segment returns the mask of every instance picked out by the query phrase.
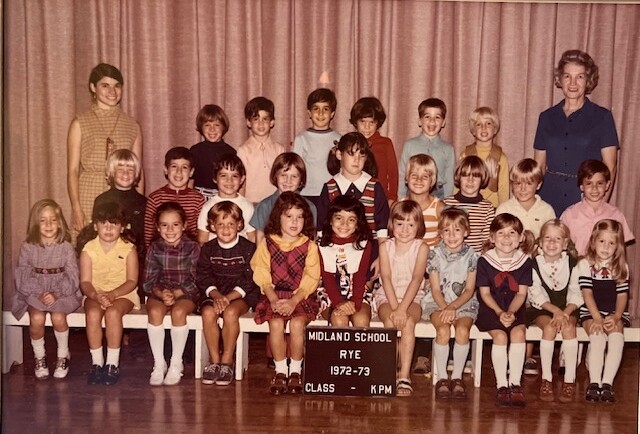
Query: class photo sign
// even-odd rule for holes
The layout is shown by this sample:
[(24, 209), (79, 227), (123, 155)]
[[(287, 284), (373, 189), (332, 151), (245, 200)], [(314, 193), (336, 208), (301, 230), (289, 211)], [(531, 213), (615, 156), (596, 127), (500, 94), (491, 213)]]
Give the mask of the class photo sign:
[(308, 326), (305, 333), (305, 344), (304, 395), (367, 396), (395, 396), (397, 329), (339, 328), (325, 326)]

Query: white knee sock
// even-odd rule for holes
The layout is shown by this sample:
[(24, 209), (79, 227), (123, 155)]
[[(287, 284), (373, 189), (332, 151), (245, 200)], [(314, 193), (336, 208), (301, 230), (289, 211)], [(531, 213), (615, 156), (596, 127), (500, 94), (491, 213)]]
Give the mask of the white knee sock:
[(302, 360), (296, 360), (292, 358), (290, 361), (289, 370), (290, 374), (295, 373), (301, 374), (302, 372)]
[(542, 379), (548, 381), (552, 381), (552, 361), (555, 341), (551, 340), (544, 340), (544, 339), (540, 341), (540, 351), (541, 371), (541, 375)]
[(172, 326), (170, 332), (172, 343), (172, 354), (170, 362), (172, 366), (181, 366), (182, 364), (184, 350), (188, 336), (189, 330), (188, 326), (186, 324), (183, 326)]
[(34, 340), (35, 339), (31, 339), (31, 342), (34, 353), (34, 358), (39, 359), (45, 357), (46, 353), (45, 348), (45, 341), (43, 336), (42, 338)]
[(491, 350), (491, 357), (495, 375), (498, 388), (504, 387), (508, 387), (507, 376), (507, 349), (506, 345), (497, 345), (494, 343)]
[(90, 353), (92, 358), (92, 363), (93, 365), (104, 366), (104, 361), (103, 348), (102, 346), (96, 349), (90, 349)]
[(514, 385), (520, 385), (525, 358), (526, 348), (526, 343), (511, 343), (509, 350), (509, 384)]
[(154, 360), (154, 366), (164, 366), (165, 362), (164, 355), (164, 351), (165, 331), (163, 325), (154, 326), (154, 325), (148, 324), (147, 329), (149, 342)]
[(438, 380), (448, 378), (447, 369), (447, 365), (449, 353), (449, 344), (442, 345), (435, 342), (434, 339), (433, 346), (433, 350), (435, 361), (435, 363), (438, 375)]
[(451, 379), (461, 379), (466, 362), (469, 351), (469, 343), (463, 344), (459, 344), (456, 342), (453, 348), (453, 357), (454, 365), (452, 374)]
[(69, 336), (69, 329), (65, 330), (67, 331), (59, 332), (54, 330), (54, 334), (57, 342), (57, 358), (69, 358), (69, 348), (68, 344)]
[(574, 383), (576, 378), (577, 358), (578, 354), (578, 350), (579, 344), (577, 338), (572, 339), (564, 340), (561, 346), (561, 351), (564, 355), (565, 364), (565, 368), (564, 383)]
[(604, 360), (604, 355), (607, 339), (603, 332), (598, 334), (593, 334), (589, 336), (590, 346), (588, 353), (589, 373), (590, 383), (596, 383), (601, 386)]
[(119, 366), (119, 364), (120, 348), (111, 348), (107, 347), (107, 351), (106, 362), (107, 365), (113, 365), (117, 367)]
[(602, 378), (602, 383), (604, 383), (612, 385), (621, 362), (624, 344), (624, 337), (622, 333), (615, 332), (608, 335), (608, 347), (606, 357), (604, 364), (604, 370)]
[(287, 362), (286, 358), (282, 360), (274, 360), (276, 374), (281, 373), (287, 375), (288, 371)]

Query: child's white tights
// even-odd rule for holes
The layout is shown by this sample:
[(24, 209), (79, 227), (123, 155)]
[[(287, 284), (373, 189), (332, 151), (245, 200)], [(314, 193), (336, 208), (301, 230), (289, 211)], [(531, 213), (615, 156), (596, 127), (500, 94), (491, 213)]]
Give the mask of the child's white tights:
[[(591, 383), (603, 384), (612, 384), (621, 362), (624, 344), (624, 337), (622, 333), (614, 332), (607, 336), (603, 333), (589, 335), (590, 342), (589, 359), (589, 374)], [(605, 358), (605, 349), (607, 345), (608, 340), (608, 349)]]

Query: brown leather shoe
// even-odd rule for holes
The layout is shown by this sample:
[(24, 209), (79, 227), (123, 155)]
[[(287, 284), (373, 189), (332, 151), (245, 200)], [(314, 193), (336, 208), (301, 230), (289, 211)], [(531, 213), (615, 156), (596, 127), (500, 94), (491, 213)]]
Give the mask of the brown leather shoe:
[(572, 402), (574, 399), (575, 395), (576, 387), (575, 383), (567, 383), (563, 382), (562, 384), (561, 393), (558, 398), (559, 402), (565, 403)]
[(549, 402), (553, 402), (555, 398), (554, 393), (553, 387), (553, 383), (549, 381), (542, 379), (539, 395), (539, 399), (542, 401)]
[(287, 386), (288, 393), (293, 394), (297, 394), (302, 393), (303, 388), (302, 381), (301, 377), (299, 373), (291, 373), (288, 380), (288, 388)]
[(270, 388), (270, 392), (274, 395), (281, 395), (287, 393), (287, 376), (283, 373), (276, 373), (276, 375), (272, 378)]
[(449, 379), (441, 379), (436, 382), (435, 388), (435, 393), (436, 399), (449, 399), (451, 396), (451, 391)]
[(517, 407), (522, 408), (526, 406), (526, 404), (523, 387), (519, 385), (511, 385), (509, 389), (510, 403), (512, 407)]
[(454, 399), (465, 399), (467, 396), (466, 385), (462, 379), (451, 379), (450, 386), (451, 394)]
[(496, 406), (501, 407), (509, 407), (510, 405), (510, 399), (509, 388), (507, 387), (501, 387), (497, 389), (496, 398)]

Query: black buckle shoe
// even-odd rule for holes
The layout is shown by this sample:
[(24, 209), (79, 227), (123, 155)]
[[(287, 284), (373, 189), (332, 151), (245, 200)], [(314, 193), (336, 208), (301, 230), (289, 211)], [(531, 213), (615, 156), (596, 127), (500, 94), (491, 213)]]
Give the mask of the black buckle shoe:
[(102, 382), (103, 367), (102, 367), (98, 365), (92, 365), (87, 378), (87, 384), (92, 385), (101, 384)]
[(103, 384), (108, 385), (115, 385), (118, 381), (120, 373), (119, 367), (112, 365), (106, 365), (103, 373), (102, 380)]

